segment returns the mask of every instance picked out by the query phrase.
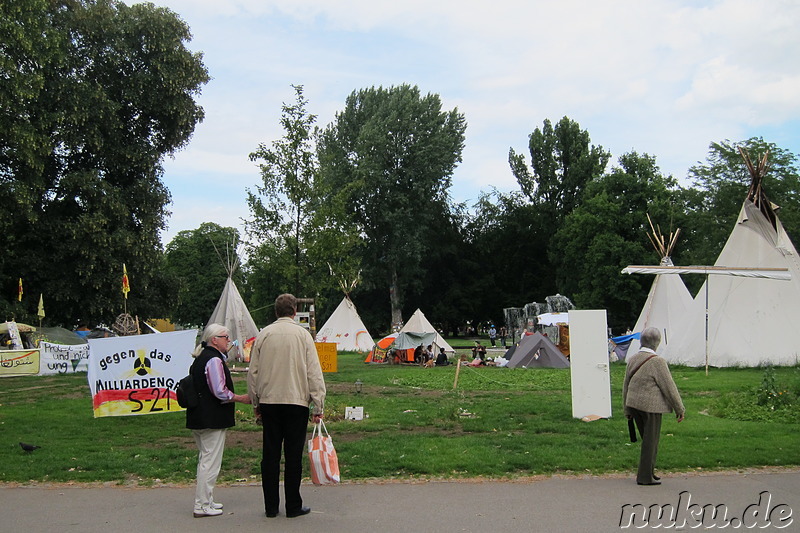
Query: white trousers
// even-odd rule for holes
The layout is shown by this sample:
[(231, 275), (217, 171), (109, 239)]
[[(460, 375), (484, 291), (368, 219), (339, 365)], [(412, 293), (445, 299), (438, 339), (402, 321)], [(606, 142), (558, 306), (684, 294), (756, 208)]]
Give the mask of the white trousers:
[(200, 430), (192, 430), (193, 435), (199, 451), (196, 478), (195, 509), (199, 510), (204, 506), (210, 506), (213, 501), (213, 491), (221, 466), (224, 450), (226, 435), (226, 429), (202, 429)]

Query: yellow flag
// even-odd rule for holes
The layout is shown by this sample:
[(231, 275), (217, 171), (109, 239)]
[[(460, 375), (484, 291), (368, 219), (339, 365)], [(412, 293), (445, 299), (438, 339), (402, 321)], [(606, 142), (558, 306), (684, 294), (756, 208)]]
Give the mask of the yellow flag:
[(18, 293), (18, 301), (20, 301), (22, 300), (23, 292), (23, 287), (22, 280), (23, 279), (19, 278)]
[(125, 299), (127, 299), (130, 288), (129, 281), (125, 264), (123, 264), (122, 291), (124, 295)]
[(40, 292), (40, 299), (38, 309), (38, 313), (37, 313), (40, 319), (45, 317), (45, 314), (43, 302), (43, 296)]

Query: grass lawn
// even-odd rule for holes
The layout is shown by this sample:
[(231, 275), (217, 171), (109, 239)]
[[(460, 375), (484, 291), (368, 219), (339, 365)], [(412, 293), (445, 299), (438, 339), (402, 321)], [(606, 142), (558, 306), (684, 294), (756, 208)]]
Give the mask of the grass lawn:
[[(340, 353), (337, 373), (326, 373), (328, 392), (325, 421), (335, 441), (343, 480), (442, 478), (512, 478), (532, 475), (630, 473), (636, 469), (640, 445), (628, 443), (627, 424), (620, 411), (624, 364), (611, 364), (613, 418), (586, 423), (572, 418), (569, 370), (548, 369), (461, 368), (457, 391), (453, 389), (455, 366), (427, 369), (414, 366), (367, 365), (360, 354)], [(183, 413), (122, 417), (93, 418), (86, 374), (8, 378), (0, 379), (0, 482), (111, 482), (144, 484), (193, 482), (197, 452)], [(700, 369), (673, 366), (672, 371), (687, 408), (687, 420), (677, 425), (673, 416), (665, 416), (658, 465), (660, 471), (728, 470), (755, 467), (800, 465), (800, 367), (711, 369), (709, 377)], [(258, 481), (261, 435), (248, 406), (237, 404), (237, 426), (229, 431), (220, 482)], [(363, 406), (368, 418), (362, 421), (343, 420), (346, 406)], [(42, 447), (28, 454), (18, 446), (22, 440)], [(244, 392), (244, 372), (234, 374), (238, 392)], [(355, 393), (355, 380), (363, 382), (363, 393)]]

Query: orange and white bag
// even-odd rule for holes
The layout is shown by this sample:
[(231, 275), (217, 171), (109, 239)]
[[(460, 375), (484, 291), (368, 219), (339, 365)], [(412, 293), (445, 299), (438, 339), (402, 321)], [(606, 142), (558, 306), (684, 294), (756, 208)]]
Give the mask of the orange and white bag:
[(336, 484), (340, 482), (340, 475), (337, 454), (324, 422), (321, 419), (314, 427), (312, 434), (312, 438), (308, 441), (308, 452), (310, 463), (310, 470), (312, 482), (316, 485)]

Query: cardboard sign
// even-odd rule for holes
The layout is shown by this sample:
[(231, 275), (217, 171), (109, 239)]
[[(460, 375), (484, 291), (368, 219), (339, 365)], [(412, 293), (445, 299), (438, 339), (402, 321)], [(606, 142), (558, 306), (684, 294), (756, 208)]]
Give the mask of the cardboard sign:
[(328, 372), (338, 372), (337, 343), (323, 343), (317, 342), (316, 344), (317, 352), (319, 358), (323, 373)]

